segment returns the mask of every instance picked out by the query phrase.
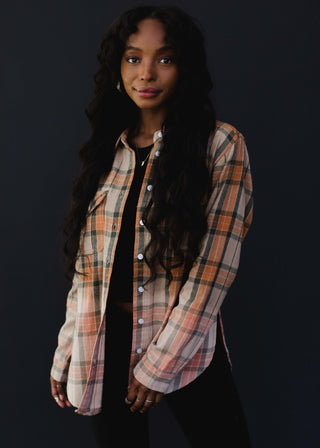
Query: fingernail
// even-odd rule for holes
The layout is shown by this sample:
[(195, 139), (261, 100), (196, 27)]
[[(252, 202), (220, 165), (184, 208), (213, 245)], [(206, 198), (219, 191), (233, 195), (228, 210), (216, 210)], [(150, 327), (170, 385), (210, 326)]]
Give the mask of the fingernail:
[(62, 401), (64, 401), (64, 397), (61, 395), (59, 395), (59, 399)]

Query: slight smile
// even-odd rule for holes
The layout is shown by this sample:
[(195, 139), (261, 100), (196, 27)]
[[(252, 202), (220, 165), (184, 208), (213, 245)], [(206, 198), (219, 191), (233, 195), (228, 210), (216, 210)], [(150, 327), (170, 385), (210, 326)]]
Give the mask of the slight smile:
[(148, 88), (137, 88), (139, 89), (133, 88), (138, 94), (140, 96), (146, 98), (151, 98), (156, 96), (161, 93), (161, 90), (159, 90), (152, 88), (146, 87)]

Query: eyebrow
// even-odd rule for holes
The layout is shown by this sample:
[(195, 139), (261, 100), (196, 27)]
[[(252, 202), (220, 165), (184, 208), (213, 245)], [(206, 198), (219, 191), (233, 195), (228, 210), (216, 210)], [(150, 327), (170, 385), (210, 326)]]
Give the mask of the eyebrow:
[[(169, 45), (168, 45), (161, 47), (156, 50), (156, 53), (159, 53), (163, 51), (169, 50), (173, 50), (173, 47)], [(125, 49), (126, 50), (143, 51), (143, 50), (137, 47), (132, 46), (128, 45), (130, 46), (126, 46)]]

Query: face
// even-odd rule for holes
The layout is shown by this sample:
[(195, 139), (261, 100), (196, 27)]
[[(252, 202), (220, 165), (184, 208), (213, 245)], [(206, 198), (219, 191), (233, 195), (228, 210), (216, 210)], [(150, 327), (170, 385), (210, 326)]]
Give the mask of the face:
[(145, 19), (138, 24), (138, 31), (130, 36), (128, 39), (121, 63), (121, 75), (123, 84), (127, 94), (141, 110), (146, 109), (150, 109), (154, 111), (165, 111), (167, 107), (168, 101), (174, 92), (178, 79), (178, 70), (173, 49), (165, 42), (165, 30), (163, 24), (159, 21), (155, 19)]

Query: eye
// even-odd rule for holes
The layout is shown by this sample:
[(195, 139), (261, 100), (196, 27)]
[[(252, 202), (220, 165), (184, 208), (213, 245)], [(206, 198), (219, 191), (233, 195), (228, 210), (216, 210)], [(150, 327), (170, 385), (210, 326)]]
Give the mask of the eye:
[(170, 57), (164, 57), (160, 59), (160, 63), (165, 64), (165, 65), (173, 63), (173, 59)]
[(139, 58), (135, 57), (128, 57), (127, 56), (126, 61), (131, 64), (136, 64), (138, 62)]

